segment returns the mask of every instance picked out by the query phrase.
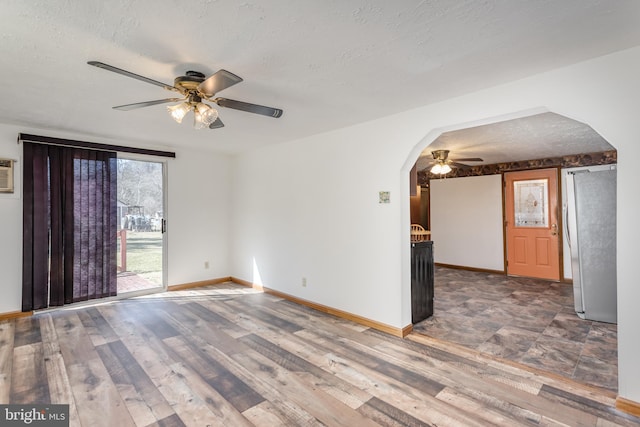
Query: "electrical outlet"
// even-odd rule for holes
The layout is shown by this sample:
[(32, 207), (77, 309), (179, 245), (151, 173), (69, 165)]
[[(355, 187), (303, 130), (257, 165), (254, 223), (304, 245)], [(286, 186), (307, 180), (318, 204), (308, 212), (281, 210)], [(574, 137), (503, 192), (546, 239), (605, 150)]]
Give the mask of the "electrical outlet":
[(302, 283), (301, 281), (302, 287), (306, 287), (307, 285), (307, 281), (306, 277), (302, 277)]
[(204, 263), (204, 267), (205, 269), (209, 269), (209, 261), (205, 261)]

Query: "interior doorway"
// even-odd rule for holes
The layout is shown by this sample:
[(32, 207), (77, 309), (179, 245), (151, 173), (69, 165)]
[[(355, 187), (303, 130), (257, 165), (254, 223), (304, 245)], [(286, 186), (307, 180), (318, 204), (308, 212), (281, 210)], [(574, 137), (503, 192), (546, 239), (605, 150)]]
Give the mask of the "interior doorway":
[[(430, 198), (429, 217), (436, 260), (434, 316), (414, 327), (414, 331), (453, 343), (468, 346), (480, 352), (522, 363), (539, 362), (535, 367), (586, 383), (615, 390), (617, 386), (617, 325), (583, 321), (572, 312), (573, 292), (567, 281), (571, 281), (571, 268), (566, 267), (566, 260), (553, 280), (529, 278), (510, 271), (507, 277), (504, 214), (505, 196), (501, 174), (526, 169), (552, 169), (557, 181), (559, 169), (583, 166), (583, 162), (590, 164), (611, 164), (616, 162), (618, 152), (605, 139), (587, 125), (554, 113), (547, 112), (447, 131), (439, 135), (428, 134), (416, 163), (419, 184), (429, 183)], [(480, 157), (486, 164), (455, 168), (450, 175), (438, 177), (429, 173), (433, 162), (432, 151), (442, 149), (450, 150), (454, 159)], [(556, 247), (559, 253), (555, 258), (562, 262), (561, 244), (566, 255), (569, 251), (559, 235), (563, 226), (559, 203), (546, 225), (546, 233), (558, 233)], [(612, 351), (604, 351), (598, 341), (604, 336)], [(606, 366), (607, 378), (594, 379), (593, 374), (603, 372), (602, 366)], [(488, 276), (486, 291), (477, 285)], [(448, 296), (439, 292), (440, 287), (453, 293)], [(543, 285), (542, 290), (535, 288), (539, 281)], [(556, 363), (561, 360), (567, 362), (563, 367)], [(561, 186), (557, 182), (552, 184), (556, 190)], [(576, 131), (583, 136), (579, 139), (575, 138)], [(450, 281), (442, 273), (447, 270)], [(566, 304), (560, 307), (559, 298)], [(491, 209), (499, 205), (497, 212)]]
[(165, 230), (164, 163), (138, 159), (118, 158), (118, 269), (117, 282), (118, 294), (165, 289)]

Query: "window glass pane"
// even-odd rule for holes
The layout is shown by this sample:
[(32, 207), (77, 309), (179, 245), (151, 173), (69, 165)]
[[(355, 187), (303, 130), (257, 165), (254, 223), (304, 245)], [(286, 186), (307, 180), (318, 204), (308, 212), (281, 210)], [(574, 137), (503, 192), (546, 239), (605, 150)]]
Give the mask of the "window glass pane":
[(549, 227), (548, 198), (549, 198), (548, 189), (548, 179), (537, 179), (533, 180), (514, 181), (514, 199), (515, 227), (536, 227), (545, 228)]
[(118, 158), (118, 214), (119, 219), (118, 246), (118, 293), (147, 290), (163, 286), (163, 259), (164, 241), (162, 227), (164, 215), (163, 163), (150, 161)]

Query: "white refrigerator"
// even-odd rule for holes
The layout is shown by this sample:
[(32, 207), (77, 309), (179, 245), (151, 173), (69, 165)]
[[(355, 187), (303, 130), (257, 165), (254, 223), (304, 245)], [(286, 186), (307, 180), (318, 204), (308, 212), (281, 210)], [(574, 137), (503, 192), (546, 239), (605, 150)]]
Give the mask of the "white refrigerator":
[(565, 219), (565, 237), (570, 247), (575, 309), (578, 316), (583, 319), (612, 323), (617, 323), (617, 286), (616, 263), (616, 165), (599, 166), (564, 169), (566, 186)]

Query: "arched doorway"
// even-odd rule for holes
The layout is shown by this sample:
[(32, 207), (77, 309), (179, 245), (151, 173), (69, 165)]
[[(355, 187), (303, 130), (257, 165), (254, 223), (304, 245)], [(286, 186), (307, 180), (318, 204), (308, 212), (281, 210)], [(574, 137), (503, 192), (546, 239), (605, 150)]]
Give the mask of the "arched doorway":
[[(436, 228), (431, 230), (436, 254), (436, 300), (434, 317), (426, 327), (414, 326), (415, 331), (477, 350), (598, 386), (617, 390), (617, 354), (614, 349), (617, 338), (615, 325), (585, 323), (560, 305), (552, 310), (551, 305), (560, 299), (571, 308), (573, 297), (570, 282), (572, 278), (569, 257), (562, 259), (562, 253), (570, 253), (565, 241), (560, 252), (565, 273), (559, 283), (539, 282), (526, 278), (506, 276), (504, 236), (495, 230), (496, 224), (502, 231), (502, 207), (495, 209), (502, 199), (502, 173), (506, 170), (538, 169), (549, 167), (561, 169), (588, 164), (615, 162), (615, 149), (587, 125), (547, 111), (501, 119), (488, 123), (460, 126), (422, 140), (426, 156), (420, 156), (416, 162), (418, 171), (427, 169), (430, 151), (448, 149), (458, 157), (494, 158), (491, 150), (499, 150), (512, 157), (459, 170), (451, 176), (430, 177), (431, 189), (436, 197), (431, 199), (428, 223)], [(608, 354), (606, 348), (598, 354), (599, 359), (580, 359), (580, 354), (593, 355), (588, 345), (596, 333), (606, 337), (612, 349)], [(455, 289), (446, 305), (438, 305), (438, 277)], [(531, 138), (542, 140), (556, 138), (558, 144), (531, 152)], [(589, 370), (598, 363), (611, 367), (608, 377), (595, 378)], [(430, 222), (438, 216), (447, 218), (449, 230)], [(565, 366), (555, 365), (544, 358), (548, 356), (567, 359)], [(537, 292), (546, 292), (551, 299), (534, 301)], [(501, 131), (510, 138), (509, 147), (500, 144)], [(496, 290), (501, 286), (506, 294), (480, 295)], [(586, 138), (575, 138), (579, 135), (591, 134), (592, 139), (582, 145)], [(519, 141), (518, 135), (524, 128), (528, 134)], [(439, 308), (447, 313), (452, 316), (437, 315)], [(563, 146), (562, 138), (573, 140)], [(495, 255), (487, 260), (488, 251)]]

